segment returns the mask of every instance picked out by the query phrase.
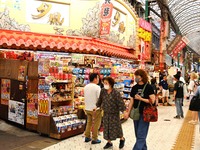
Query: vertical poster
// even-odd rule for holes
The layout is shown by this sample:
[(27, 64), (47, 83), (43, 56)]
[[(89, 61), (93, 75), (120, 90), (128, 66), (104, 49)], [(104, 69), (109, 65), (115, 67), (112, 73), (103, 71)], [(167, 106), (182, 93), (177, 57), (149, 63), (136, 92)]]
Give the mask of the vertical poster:
[(49, 75), (49, 68), (50, 60), (49, 59), (41, 58), (40, 60), (39, 58), (38, 70), (38, 74), (41, 76), (45, 76)]
[(32, 124), (33, 124), (37, 125), (38, 123), (38, 94), (32, 93), (28, 93), (27, 98), (27, 123)]
[(112, 5), (111, 0), (105, 0), (101, 7), (101, 11), (100, 24), (100, 37), (104, 37), (109, 35), (110, 33), (111, 20), (113, 8), (113, 3)]
[(8, 100), (10, 100), (10, 80), (8, 79), (2, 79), (1, 82), (1, 104), (6, 105), (8, 105)]
[(50, 114), (50, 105), (51, 107), (50, 101), (48, 97), (49, 97), (49, 91), (50, 85), (46, 83), (44, 79), (39, 79), (38, 88), (38, 114), (41, 115), (49, 116)]
[(19, 68), (18, 77), (19, 82), (20, 81), (24, 81), (25, 79), (25, 66), (20, 66)]
[(8, 120), (15, 122), (19, 124), (24, 125), (24, 108), (25, 110), (24, 105), (24, 103), (19, 102), (11, 100), (9, 100), (9, 105), (8, 116)]

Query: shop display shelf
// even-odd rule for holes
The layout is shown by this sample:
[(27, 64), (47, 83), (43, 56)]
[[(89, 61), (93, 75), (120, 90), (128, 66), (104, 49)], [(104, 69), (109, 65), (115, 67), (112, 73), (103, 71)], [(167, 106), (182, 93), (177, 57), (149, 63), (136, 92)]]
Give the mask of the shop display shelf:
[(57, 128), (52, 116), (49, 118), (51, 118), (50, 125), (50, 132), (49, 136), (56, 139), (63, 139), (73, 136), (80, 134), (82, 134), (84, 132), (85, 128), (85, 124), (80, 125), (75, 127), (70, 128), (70, 130), (68, 129), (66, 129), (62, 131), (62, 128), (60, 133), (59, 131), (58, 133), (58, 128)]
[(124, 90), (123, 92), (130, 93), (131, 91)]
[(57, 139), (64, 139), (75, 135), (82, 134), (83, 133), (85, 129), (85, 125), (80, 126), (82, 127), (77, 127), (76, 129), (72, 129), (69, 131), (65, 130), (65, 132), (61, 133), (56, 132), (58, 133), (50, 133), (50, 137)]
[(67, 99), (64, 101), (51, 101), (51, 105), (55, 106), (58, 105), (63, 105), (64, 104), (72, 101), (72, 99)]
[(66, 91), (67, 90), (63, 91), (68, 93), (72, 92), (72, 90), (68, 90)]
[(55, 82), (52, 82), (52, 84), (63, 84), (72, 83), (72, 80), (59, 80)]
[(121, 97), (124, 99), (130, 99), (130, 97)]
[(129, 85), (125, 85), (126, 88), (133, 88)]

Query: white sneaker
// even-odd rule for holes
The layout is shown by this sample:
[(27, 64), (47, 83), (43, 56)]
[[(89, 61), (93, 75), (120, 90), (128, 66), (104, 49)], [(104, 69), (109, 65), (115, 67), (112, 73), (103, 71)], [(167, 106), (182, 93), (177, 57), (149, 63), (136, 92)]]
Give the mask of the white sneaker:
[(190, 120), (192, 121), (187, 122), (194, 125), (198, 124), (198, 122), (194, 120)]
[(195, 120), (190, 120), (188, 123), (192, 124), (194, 121)]

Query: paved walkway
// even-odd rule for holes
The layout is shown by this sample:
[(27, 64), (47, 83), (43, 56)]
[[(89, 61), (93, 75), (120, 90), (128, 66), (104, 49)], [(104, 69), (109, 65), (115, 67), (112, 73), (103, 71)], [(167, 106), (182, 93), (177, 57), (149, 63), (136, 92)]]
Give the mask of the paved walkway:
[(53, 139), (52, 139), (48, 137), (41, 136), (37, 133), (32, 132), (19, 128), (7, 123), (4, 121), (0, 120), (0, 150), (40, 150), (47, 147), (57, 143), (60, 141)]
[[(103, 138), (102, 133), (99, 137), (102, 141), (102, 143), (97, 145), (92, 145), (89, 143), (84, 143), (84, 138), (83, 134), (79, 135), (63, 140), (55, 140), (51, 138), (41, 136), (37, 133), (30, 132), (13, 126), (8, 124), (3, 121), (0, 121), (0, 145), (1, 145), (0, 149), (7, 150), (42, 150), (40, 149), (47, 150), (102, 150), (106, 142)], [(184, 120), (189, 120), (192, 118), (178, 119), (174, 119), (175, 113), (175, 106), (158, 106), (159, 114), (159, 120), (155, 123), (151, 123), (149, 130), (149, 133), (147, 139), (148, 150), (172, 150), (175, 144), (176, 144), (176, 140), (182, 127)], [(132, 120), (130, 119), (122, 124), (124, 132), (124, 135), (126, 139), (126, 144), (123, 150), (131, 150), (135, 142), (135, 138), (133, 124)], [(200, 140), (199, 125), (195, 125), (194, 137), (193, 142), (191, 150), (200, 150)], [(118, 150), (119, 139), (113, 142), (114, 146), (113, 150)], [(186, 102), (183, 108), (186, 115), (188, 108), (188, 102)], [(188, 133), (192, 131), (189, 130)]]
[[(147, 140), (148, 150), (171, 150), (175, 144), (176, 139), (178, 135), (184, 121), (184, 119), (174, 119), (175, 114), (175, 106), (159, 106), (158, 108), (159, 114), (159, 118), (158, 122), (154, 123), (151, 123)], [(106, 144), (106, 141), (104, 140), (102, 135), (98, 138), (102, 140), (102, 143), (97, 145), (92, 145), (89, 143), (84, 143), (84, 137), (83, 135), (79, 135), (71, 138), (69, 138), (49, 147), (45, 148), (44, 150), (76, 150), (102, 150), (104, 145)], [(126, 144), (124, 148), (122, 149), (127, 150), (131, 150), (135, 142), (135, 137), (134, 132), (133, 123), (131, 119), (129, 119), (129, 120), (123, 123), (123, 127), (124, 135), (126, 139)], [(200, 127), (196, 124), (196, 129), (194, 135), (195, 135), (194, 139), (194, 147), (190, 149), (193, 150), (200, 150), (200, 140), (199, 136), (200, 136), (198, 128)], [(119, 148), (118, 149), (119, 140), (117, 140), (113, 142), (114, 146), (113, 150), (118, 150)], [(183, 109), (184, 109), (185, 114), (187, 113), (188, 109), (188, 102), (185, 102)]]

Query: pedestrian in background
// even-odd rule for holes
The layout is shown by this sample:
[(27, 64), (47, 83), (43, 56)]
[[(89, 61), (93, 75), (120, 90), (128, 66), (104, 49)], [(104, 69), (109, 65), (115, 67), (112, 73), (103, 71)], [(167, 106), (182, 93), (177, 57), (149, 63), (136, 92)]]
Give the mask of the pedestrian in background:
[(169, 94), (169, 89), (167, 81), (167, 76), (165, 75), (164, 74), (163, 78), (159, 84), (160, 88), (162, 92), (162, 102), (164, 107), (165, 103), (165, 100), (167, 102), (167, 106), (171, 106), (170, 102), (169, 104), (169, 98), (168, 100)]
[[(92, 139), (92, 144), (98, 144), (102, 142), (98, 139), (98, 132), (101, 122), (102, 116), (102, 112), (100, 109), (96, 110), (96, 104), (98, 100), (100, 93), (101, 89), (100, 86), (96, 85), (99, 83), (99, 77), (97, 73), (91, 73), (89, 77), (90, 83), (85, 86), (84, 89), (85, 106), (85, 110), (87, 117), (87, 121), (85, 133), (85, 142), (90, 142)], [(91, 140), (91, 133), (92, 123), (94, 123), (93, 127), (92, 138)]]
[(182, 75), (181, 71), (178, 71), (177, 74), (180, 78), (178, 79), (184, 83), (184, 88), (183, 86), (184, 93), (184, 97), (182, 103), (182, 105), (183, 107), (184, 99), (186, 99), (187, 95), (188, 95), (186, 83), (185, 79), (182, 77)]
[(158, 106), (158, 98), (157, 93), (158, 93), (157, 89), (157, 85), (156, 78), (152, 78), (151, 81), (151, 85), (154, 91), (155, 97), (156, 106)]
[[(197, 78), (197, 76), (195, 72), (192, 72), (190, 75), (190, 79), (188, 87), (189, 96), (189, 100), (191, 100), (194, 95), (194, 94), (196, 91), (197, 87), (195, 83), (195, 81)], [(192, 111), (192, 121), (191, 119), (188, 123), (196, 125), (198, 122), (198, 112), (196, 111)]]
[(177, 115), (173, 118), (178, 119), (184, 118), (182, 106), (182, 104), (184, 96), (184, 84), (183, 82), (178, 79), (180, 79), (180, 75), (176, 74), (175, 76), (174, 74), (174, 78), (176, 82), (174, 86), (174, 92), (173, 96), (174, 96), (173, 98), (175, 102)]
[[(147, 145), (146, 140), (150, 123), (149, 122), (145, 122), (143, 118), (143, 112), (144, 106), (147, 106), (151, 99), (152, 104), (156, 103), (155, 102), (155, 96), (154, 91), (151, 85), (149, 84), (148, 83), (148, 76), (146, 72), (142, 69), (138, 69), (135, 73), (135, 80), (137, 84), (132, 88), (130, 96), (131, 96), (130, 102), (128, 107), (128, 111), (125, 113), (124, 118), (126, 119), (129, 117), (132, 107), (137, 108), (139, 101), (142, 101), (140, 102), (139, 111), (140, 115), (139, 120), (134, 120), (134, 125), (136, 140), (136, 142), (133, 148), (133, 150), (147, 150)], [(145, 87), (144, 92), (142, 92), (144, 87)]]
[[(199, 98), (196, 100), (200, 100), (200, 86), (198, 86), (195, 94), (193, 95), (196, 96)], [(200, 121), (200, 110), (198, 111), (199, 123)], [(200, 106), (198, 107), (200, 108)]]
[(104, 128), (103, 135), (105, 140), (107, 140), (107, 144), (104, 147), (104, 149), (109, 149), (113, 147), (113, 145), (111, 141), (115, 140), (118, 138), (120, 138), (119, 149), (123, 148), (125, 143), (125, 138), (123, 137), (123, 133), (121, 124), (120, 119), (120, 111), (122, 112), (126, 110), (126, 107), (124, 102), (120, 94), (120, 92), (115, 89), (114, 90), (114, 86), (115, 82), (113, 78), (109, 77), (105, 77), (103, 80), (104, 87), (101, 91), (99, 99), (96, 105), (97, 107), (101, 107), (102, 108), (104, 112), (103, 119), (103, 124)]

